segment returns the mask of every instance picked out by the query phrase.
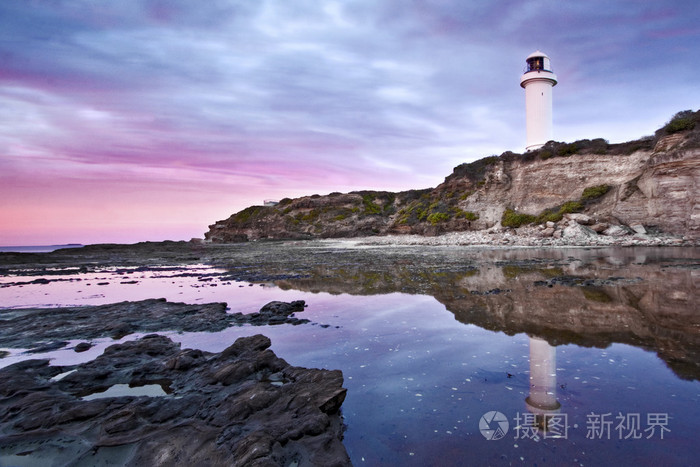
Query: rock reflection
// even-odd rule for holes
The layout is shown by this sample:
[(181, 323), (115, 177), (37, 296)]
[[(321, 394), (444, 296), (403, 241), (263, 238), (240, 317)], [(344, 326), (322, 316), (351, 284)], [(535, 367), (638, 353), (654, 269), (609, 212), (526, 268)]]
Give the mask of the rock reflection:
[(276, 281), (279, 287), (312, 292), (344, 293), (362, 295), (399, 293), (431, 295), (453, 313), (457, 321), (512, 335), (523, 333), (540, 338), (552, 345), (575, 344), (580, 346), (605, 348), (613, 343), (622, 343), (655, 351), (680, 378), (692, 380), (700, 379), (700, 315), (697, 311), (698, 294), (695, 286), (700, 275), (696, 249), (657, 249), (641, 250), (538, 250), (471, 253), (432, 252), (430, 256), (412, 257), (393, 257), (365, 252), (368, 257), (360, 264), (345, 263), (340, 267), (319, 266), (305, 271), (307, 276)]

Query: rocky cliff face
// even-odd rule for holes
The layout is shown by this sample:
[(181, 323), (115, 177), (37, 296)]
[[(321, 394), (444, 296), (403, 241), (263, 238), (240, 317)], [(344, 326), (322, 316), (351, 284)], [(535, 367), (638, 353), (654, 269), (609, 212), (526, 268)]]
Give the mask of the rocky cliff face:
[(564, 215), (579, 213), (577, 223), (590, 226), (592, 234), (623, 235), (634, 231), (623, 226), (631, 226), (638, 232), (662, 232), (696, 239), (700, 237), (700, 203), (698, 195), (700, 180), (700, 123), (700, 111), (684, 115), (688, 123), (680, 131), (671, 126), (675, 119), (658, 131), (656, 136), (612, 146), (603, 140), (583, 140), (568, 144), (551, 142), (541, 149), (523, 154), (506, 153), (459, 166), (437, 188), (396, 193), (369, 191), (281, 200), (278, 206), (252, 206), (210, 226), (204, 238), (212, 242), (232, 242), (263, 239), (320, 238), (396, 234), (436, 235), (447, 232), (501, 228), (515, 228), (529, 224), (542, 226), (540, 236), (565, 235)]

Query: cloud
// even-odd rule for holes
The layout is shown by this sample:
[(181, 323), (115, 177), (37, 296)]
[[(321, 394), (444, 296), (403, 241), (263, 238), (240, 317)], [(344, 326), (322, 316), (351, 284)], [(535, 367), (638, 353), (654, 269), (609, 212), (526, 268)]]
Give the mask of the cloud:
[[(219, 190), (221, 218), (254, 199), (297, 194), (367, 188), (403, 189), (435, 185), (459, 163), (507, 150), (521, 150), (524, 143), (524, 98), (518, 82), (527, 55), (538, 47), (549, 54), (560, 81), (555, 90), (555, 136), (570, 139), (602, 137), (618, 141), (648, 134), (677, 110), (691, 107), (700, 97), (696, 83), (700, 11), (696, 1), (555, 2), (551, 0), (474, 2), (451, 0), (358, 0), (164, 1), (129, 0), (97, 3), (86, 0), (42, 2), (10, 0), (0, 2), (0, 177), (17, 183), (3, 186), (4, 193), (39, 176), (63, 181), (66, 192), (83, 178), (98, 177), (103, 186), (115, 191), (129, 178), (161, 188), (164, 197), (178, 186), (206, 187), (206, 179)], [(137, 193), (139, 185), (127, 183)], [(59, 203), (58, 190), (51, 195)]]

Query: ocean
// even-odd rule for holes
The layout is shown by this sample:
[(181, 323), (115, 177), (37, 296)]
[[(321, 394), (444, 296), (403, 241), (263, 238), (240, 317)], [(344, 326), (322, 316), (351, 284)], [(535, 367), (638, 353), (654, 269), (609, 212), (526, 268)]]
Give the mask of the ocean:
[(61, 249), (70, 248), (79, 248), (85, 245), (79, 244), (64, 244), (62, 245), (45, 245), (23, 246), (0, 246), (0, 252), (28, 253), (46, 253)]

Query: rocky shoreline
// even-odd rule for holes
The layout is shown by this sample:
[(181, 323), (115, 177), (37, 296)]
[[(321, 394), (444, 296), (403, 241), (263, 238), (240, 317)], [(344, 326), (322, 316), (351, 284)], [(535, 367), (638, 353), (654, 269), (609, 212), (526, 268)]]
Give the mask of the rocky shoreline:
[[(341, 372), (293, 367), (269, 350), (271, 341), (263, 335), (241, 338), (218, 355), (193, 349), (184, 349), (163, 335), (152, 334), (105, 348), (104, 353), (88, 363), (66, 366), (49, 366), (49, 360), (25, 360), (0, 369), (0, 465), (12, 465), (26, 461), (76, 465), (171, 465), (176, 464), (237, 465), (349, 465), (349, 459), (342, 442), (344, 428), (339, 410), (346, 393)], [(83, 340), (72, 347), (76, 353), (91, 349), (91, 340), (160, 331), (217, 332), (232, 326), (248, 325), (255, 326), (310, 323), (294, 315), (304, 311), (305, 301), (270, 302), (254, 314), (228, 313), (226, 303), (190, 304), (169, 302), (162, 298), (94, 306), (3, 310), (0, 322), (0, 347), (26, 349), (26, 355), (66, 348), (70, 341)], [(140, 388), (158, 389), (155, 394), (138, 394)], [(110, 394), (116, 387), (127, 394)]]
[[(341, 372), (293, 367), (269, 350), (270, 340), (263, 335), (241, 338), (218, 354), (182, 348), (165, 336), (147, 335), (141, 339), (111, 346), (92, 362), (65, 367), (49, 366), (49, 360), (28, 360), (0, 369), (0, 459), (3, 466), (27, 461), (56, 465), (221, 465), (244, 466), (295, 465), (342, 466), (351, 464), (342, 442), (343, 425), (339, 410), (346, 394)], [(134, 390), (158, 388), (156, 395), (131, 395)], [(110, 391), (121, 387), (128, 395), (111, 396)]]
[(22, 348), (33, 354), (64, 348), (70, 340), (88, 340), (77, 345), (75, 350), (79, 352), (91, 348), (90, 340), (107, 337), (118, 339), (131, 334), (167, 331), (190, 332), (217, 332), (232, 326), (250, 325), (259, 326), (281, 324), (305, 324), (311, 321), (295, 317), (295, 313), (304, 311), (305, 302), (300, 300), (289, 303), (274, 301), (263, 306), (259, 312), (247, 314), (240, 313), (227, 313), (227, 303), (190, 304), (169, 302), (164, 299), (149, 299), (141, 301), (112, 303), (107, 305), (53, 308), (27, 308), (3, 311), (0, 323), (0, 346), (10, 348)]
[[(582, 247), (619, 247), (656, 246), (700, 246), (700, 240), (687, 237), (659, 234), (638, 233), (629, 228), (614, 226), (624, 233), (617, 235), (600, 235), (591, 228), (572, 219), (552, 226), (524, 227), (516, 229), (495, 229), (482, 231), (446, 233), (438, 236), (404, 235), (379, 236), (344, 239), (348, 244), (369, 245), (400, 246), (414, 245), (443, 246), (506, 247), (559, 248)], [(316, 241), (337, 242), (337, 239)]]

